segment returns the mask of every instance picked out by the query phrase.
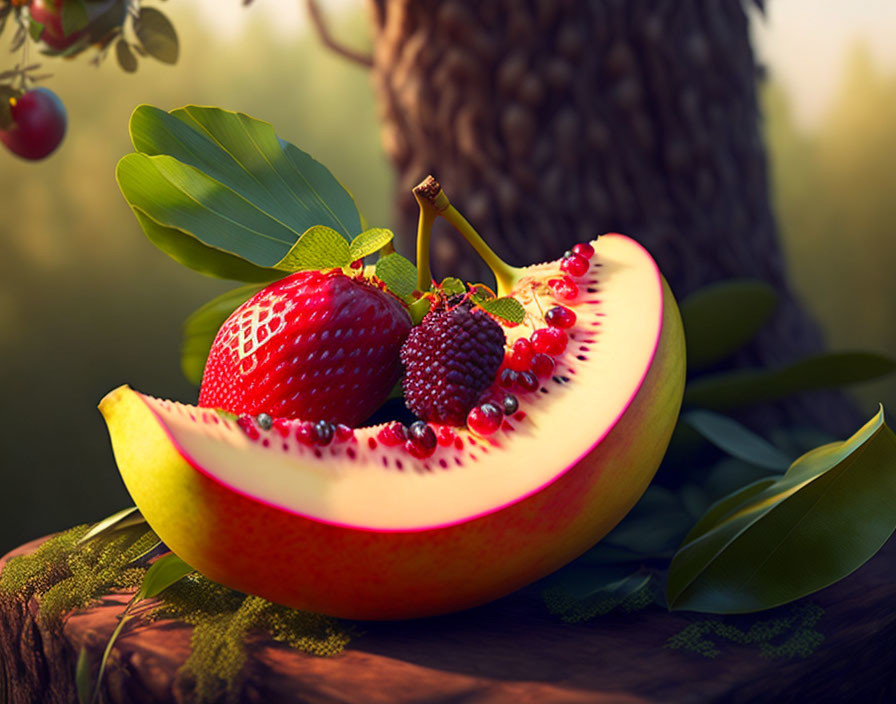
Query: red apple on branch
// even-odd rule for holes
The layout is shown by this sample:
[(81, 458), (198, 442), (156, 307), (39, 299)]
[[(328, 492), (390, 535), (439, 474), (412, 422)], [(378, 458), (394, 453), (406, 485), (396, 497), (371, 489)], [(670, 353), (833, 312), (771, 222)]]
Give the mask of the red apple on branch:
[(39, 160), (51, 154), (60, 144), (66, 131), (67, 119), (65, 107), (56, 94), (45, 88), (37, 88), (10, 100), (11, 126), (0, 130), (0, 140), (11, 151), (19, 156), (29, 160)]

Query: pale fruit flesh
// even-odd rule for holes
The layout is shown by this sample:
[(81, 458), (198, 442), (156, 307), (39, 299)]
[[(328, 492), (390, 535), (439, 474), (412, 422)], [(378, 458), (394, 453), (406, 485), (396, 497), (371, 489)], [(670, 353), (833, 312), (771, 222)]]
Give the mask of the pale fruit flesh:
[[(99, 406), (108, 423), (117, 462), (129, 492), (159, 537), (181, 557), (214, 581), (291, 606), (354, 619), (408, 618), (450, 612), (490, 601), (550, 573), (588, 549), (612, 528), (641, 496), (660, 463), (676, 420), (684, 385), (684, 343), (680, 319), (673, 297), (648, 254), (630, 238), (610, 234), (598, 240), (590, 271), (579, 279), (581, 296), (569, 305), (578, 315), (568, 348), (550, 379), (537, 391), (519, 396), (521, 412), (493, 436), (480, 438), (458, 429), (463, 448), (439, 446), (432, 458), (415, 459), (398, 448), (370, 447), (379, 427), (357, 429), (354, 442), (313, 449), (270, 430), (255, 440), (213, 411), (156, 400), (123, 387), (112, 392)], [(544, 299), (544, 280), (561, 274), (556, 262), (528, 268), (514, 293), (534, 315), (552, 301)], [(530, 331), (525, 325), (507, 329), (508, 343)]]

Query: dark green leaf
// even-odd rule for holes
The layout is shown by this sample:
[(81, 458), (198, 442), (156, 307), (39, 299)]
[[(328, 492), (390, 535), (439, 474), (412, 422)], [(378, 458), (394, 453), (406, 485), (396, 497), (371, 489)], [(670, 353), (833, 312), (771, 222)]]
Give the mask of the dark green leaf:
[(0, 36), (5, 29), (8, 18), (10, 16), (12, 9), (12, 5), (6, 5), (0, 8)]
[(326, 269), (347, 266), (353, 259), (349, 245), (346, 241), (338, 232), (327, 226), (313, 226), (304, 232), (281, 261), (276, 264), (276, 268), (288, 272), (316, 269)]
[(688, 384), (685, 392), (684, 403), (691, 406), (723, 410), (754, 403), (771, 401), (797, 393), (819, 389), (837, 387), (872, 380), (890, 373), (896, 369), (896, 361), (881, 354), (865, 352), (844, 352), (818, 355), (778, 369), (751, 369), (702, 377)]
[(172, 64), (177, 62), (179, 51), (178, 37), (174, 28), (169, 19), (159, 10), (149, 7), (143, 7), (134, 23), (134, 31), (143, 48), (147, 53), (163, 63)]
[(78, 543), (84, 543), (102, 534), (112, 531), (121, 530), (128, 527), (145, 523), (144, 519), (136, 506), (132, 506), (119, 511), (96, 523), (79, 539)]
[[(569, 622), (578, 622), (602, 615), (620, 607), (624, 610), (636, 610), (645, 607), (654, 601), (651, 574), (631, 565), (609, 566), (589, 566), (573, 564), (555, 573), (546, 579), (543, 597), (550, 612)], [(646, 598), (639, 599), (635, 596), (647, 591)]]
[(682, 503), (681, 498), (668, 489), (657, 485), (651, 485), (641, 499), (619, 524), (601, 542), (614, 546), (621, 547), (640, 554), (644, 557), (670, 555), (692, 524), (693, 520)]
[(710, 285), (693, 293), (682, 301), (680, 309), (686, 335), (688, 367), (692, 369), (701, 369), (724, 359), (741, 348), (750, 341), (767, 321), (777, 306), (778, 296), (774, 288), (764, 281), (753, 279), (735, 279)]
[(224, 279), (248, 282), (269, 282), (283, 277), (284, 272), (274, 269), (257, 266), (242, 258), (224, 251), (207, 246), (195, 237), (181, 230), (161, 225), (137, 207), (132, 207), (133, 212), (147, 237), (154, 245), (182, 264), (206, 275)]
[(784, 471), (790, 466), (791, 460), (775, 447), (756, 434), (733, 419), (708, 411), (697, 410), (686, 413), (681, 417), (704, 437), (719, 448), (733, 456), (759, 466)]
[(89, 20), (87, 8), (83, 0), (67, 0), (62, 4), (60, 17), (63, 33), (66, 37), (83, 29), (87, 26)]
[(116, 55), (119, 66), (126, 72), (131, 73), (136, 72), (138, 65), (137, 59), (130, 47), (127, 41), (123, 39), (119, 39), (116, 43)]
[(407, 259), (396, 253), (391, 253), (377, 261), (375, 271), (378, 278), (385, 283), (388, 289), (401, 298), (408, 299), (416, 288), (417, 278), (416, 267)]
[(36, 42), (39, 41), (44, 29), (44, 25), (29, 18), (29, 27), (28, 29), (30, 37)]
[(466, 293), (466, 286), (460, 279), (453, 277), (446, 277), (441, 283), (441, 289), (445, 296), (457, 295)]
[(475, 304), (495, 316), (507, 322), (514, 324), (518, 324), (522, 323), (525, 317), (525, 309), (514, 297), (508, 297), (485, 299), (474, 297), (473, 300)]
[[(209, 275), (253, 281), (270, 280), (281, 274), (258, 271), (281, 263), (303, 232), (316, 225), (331, 227), (348, 241), (361, 230), (360, 217), (351, 196), (321, 164), (291, 145), (278, 139), (270, 125), (244, 115), (215, 108), (188, 106), (169, 113), (144, 105), (135, 110), (130, 125), (133, 144), (140, 154), (127, 155), (118, 165), (119, 186), (129, 204), (164, 229), (164, 234), (146, 232), (170, 256)], [(246, 260), (250, 272), (234, 272), (236, 258)]]
[(86, 647), (82, 647), (79, 652), (75, 673), (75, 681), (78, 700), (78, 704), (89, 704), (91, 693), (91, 678), (89, 658)]
[(253, 284), (240, 287), (224, 293), (204, 305), (188, 317), (183, 324), (181, 348), (181, 366), (184, 376), (192, 383), (196, 385), (200, 384), (211, 346), (221, 326), (234, 310), (263, 288), (264, 284)]
[(714, 504), (688, 535), (671, 563), (667, 591), (671, 608), (718, 613), (744, 613), (775, 607), (810, 594), (850, 574), (876, 553), (896, 529), (896, 435), (885, 425), (882, 410), (849, 440), (822, 446), (798, 458), (783, 477), (763, 479)]
[(376, 252), (393, 240), (394, 234), (390, 230), (383, 228), (373, 228), (365, 230), (352, 240), (350, 250), (350, 260), (355, 261), (363, 258)]
[(170, 553), (161, 557), (153, 563), (144, 576), (142, 584), (136, 595), (137, 600), (154, 597), (169, 587), (182, 579), (195, 570), (174, 554)]

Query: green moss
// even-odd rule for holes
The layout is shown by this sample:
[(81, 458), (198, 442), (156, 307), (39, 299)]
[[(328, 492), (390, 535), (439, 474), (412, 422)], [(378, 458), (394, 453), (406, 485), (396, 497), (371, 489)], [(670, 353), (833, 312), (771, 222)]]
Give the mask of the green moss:
[[(311, 655), (328, 656), (339, 654), (358, 631), (354, 626), (317, 614), (286, 608), (256, 597), (236, 592), (194, 573), (164, 591), (149, 609), (138, 617), (148, 622), (171, 618), (193, 624), (192, 651), (181, 672), (194, 683), (193, 699), (198, 702), (237, 702), (245, 676), (247, 638), (268, 637)], [(82, 525), (56, 535), (44, 543), (32, 554), (11, 559), (0, 573), (0, 598), (37, 599), (41, 616), (49, 626), (60, 625), (63, 614), (90, 605), (109, 593), (139, 588), (147, 567), (141, 557), (157, 543), (158, 537), (143, 526), (106, 534), (80, 545), (78, 541), (90, 527)]]
[(87, 531), (89, 526), (81, 525), (59, 534), (42, 544), (33, 554), (11, 558), (0, 575), (0, 593), (27, 599), (37, 597), (40, 606), (39, 613), (47, 626), (56, 625), (64, 614), (72, 610), (88, 606), (109, 593), (139, 586), (145, 569), (128, 567), (132, 562), (159, 540), (154, 533), (142, 527), (112, 533), (101, 540), (93, 540), (78, 546), (77, 542)]
[(712, 636), (740, 645), (759, 647), (761, 656), (765, 658), (780, 658), (809, 657), (820, 645), (825, 637), (814, 628), (824, 614), (823, 608), (811, 603), (801, 603), (793, 606), (780, 617), (755, 621), (748, 629), (744, 630), (718, 617), (710, 618), (692, 623), (666, 641), (665, 647), (692, 652), (707, 658), (714, 658), (721, 654), (716, 642), (706, 636)]
[(642, 610), (655, 603), (656, 597), (655, 587), (652, 581), (645, 584), (632, 593), (621, 598), (605, 591), (598, 591), (593, 595), (583, 599), (570, 595), (563, 586), (546, 589), (541, 593), (549, 612), (568, 623), (576, 623), (605, 615), (613, 611), (624, 613), (630, 613)]

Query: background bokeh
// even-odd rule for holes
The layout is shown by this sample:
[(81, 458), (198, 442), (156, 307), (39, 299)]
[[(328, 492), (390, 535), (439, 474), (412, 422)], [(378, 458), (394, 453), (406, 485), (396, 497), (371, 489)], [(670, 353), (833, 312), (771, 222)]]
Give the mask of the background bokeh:
[[(105, 428), (95, 406), (104, 393), (123, 382), (155, 394), (192, 402), (197, 392), (179, 375), (179, 324), (192, 310), (230, 286), (184, 269), (148, 244), (120, 195), (113, 177), (115, 162), (130, 149), (126, 127), (130, 111), (142, 101), (169, 108), (188, 103), (211, 104), (238, 109), (273, 123), (281, 134), (330, 167), (356, 197), (370, 224), (390, 225), (392, 174), (380, 147), (374, 98), (365, 72), (322, 49), (309, 32), (296, 0), (260, 0), (247, 11), (235, 0), (177, 0), (164, 5), (182, 37), (182, 60), (174, 69), (145, 60), (136, 75), (125, 75), (110, 61), (95, 69), (83, 60), (46, 62), (55, 75), (45, 84), (59, 94), (69, 109), (70, 132), (59, 154), (33, 165), (0, 154), (0, 553), (29, 538), (103, 516), (129, 504), (112, 459)], [(776, 205), (795, 286), (823, 324), (834, 349), (861, 348), (896, 353), (896, 175), (896, 57), (886, 49), (896, 30), (893, 2), (772, 1), (769, 18), (756, 24), (756, 44), (769, 69), (763, 95)], [(337, 33), (360, 47), (368, 43), (363, 3), (343, 0), (330, 7)], [(858, 389), (859, 400), (869, 416), (877, 399), (896, 409), (896, 381)], [(0, 69), (11, 67), (17, 57), (3, 53)]]

